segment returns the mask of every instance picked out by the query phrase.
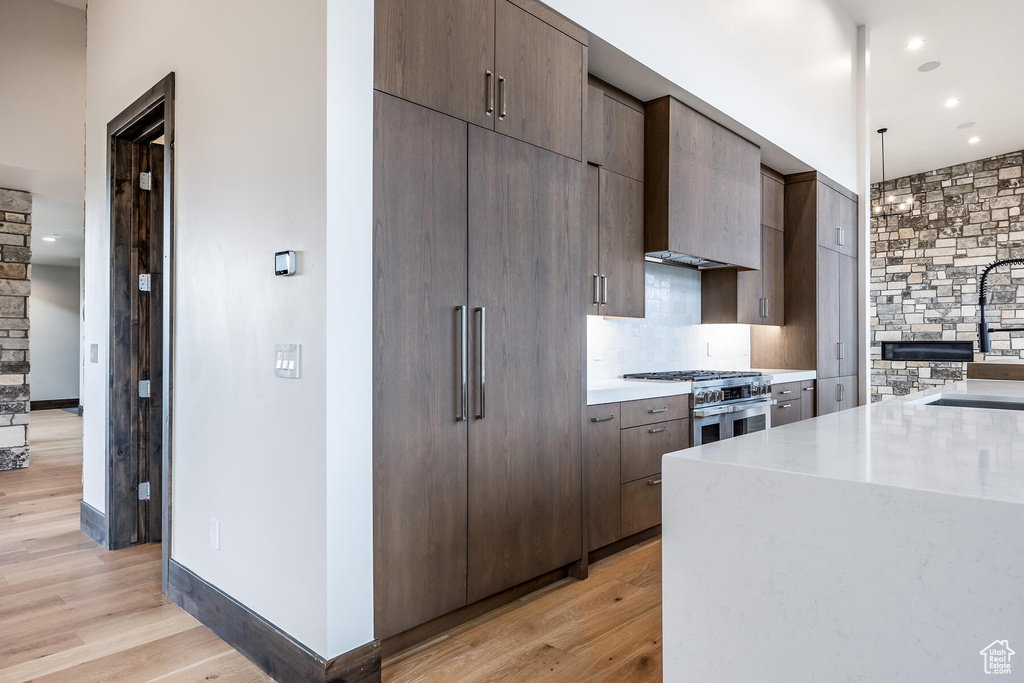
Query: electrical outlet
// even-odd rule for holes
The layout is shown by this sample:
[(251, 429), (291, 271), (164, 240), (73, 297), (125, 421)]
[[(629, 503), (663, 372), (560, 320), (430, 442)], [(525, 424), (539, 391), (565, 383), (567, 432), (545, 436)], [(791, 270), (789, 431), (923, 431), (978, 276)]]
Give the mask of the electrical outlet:
[(219, 551), (220, 549), (220, 520), (213, 518), (210, 519), (209, 538), (209, 542), (211, 549)]

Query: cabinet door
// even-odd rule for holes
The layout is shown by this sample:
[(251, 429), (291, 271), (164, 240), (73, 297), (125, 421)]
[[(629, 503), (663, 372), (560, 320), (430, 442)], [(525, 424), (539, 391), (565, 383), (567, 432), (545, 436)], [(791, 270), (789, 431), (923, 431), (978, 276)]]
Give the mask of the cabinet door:
[(856, 376), (847, 376), (839, 378), (838, 382), (840, 386), (839, 395), (839, 409), (844, 410), (856, 407), (859, 405), (858, 389)]
[(822, 378), (817, 380), (816, 396), (817, 400), (817, 409), (816, 414), (820, 417), (840, 410), (840, 378), (835, 377), (831, 378)]
[(772, 426), (774, 428), (802, 420), (802, 402), (798, 399), (793, 400), (780, 400), (777, 405), (772, 406), (771, 412)]
[(488, 97), (491, 91), (496, 99), (497, 78), (492, 72), (490, 85), (487, 73), (494, 70), (495, 4), (489, 0), (376, 0), (374, 7), (374, 88), (487, 128), (493, 128), (495, 117), (488, 111), (493, 105)]
[(622, 430), (620, 438), (621, 450), (621, 460), (620, 473), (621, 483), (626, 483), (644, 477), (652, 476), (661, 471), (662, 458), (665, 454), (685, 449), (690, 447), (690, 419), (685, 419), (659, 423)]
[[(582, 164), (502, 135), (469, 127), (469, 289), (474, 356), (471, 390), (474, 415), (469, 432), (469, 541), (468, 600), (472, 602), (582, 558), (582, 511), (581, 506), (584, 321), (578, 276), (582, 268)], [(477, 310), (485, 308), (486, 322)]]
[(495, 64), (497, 94), (495, 130), (502, 133), (578, 160), (582, 158), (582, 101), (585, 78), (582, 44), (505, 0), (496, 0)]
[(588, 84), (587, 114), (584, 131), (584, 151), (585, 161), (596, 166), (601, 166), (605, 164), (605, 116), (604, 112), (605, 96), (601, 89)]
[(620, 539), (620, 435), (619, 404), (588, 406), (585, 430), (584, 464), (587, 489), (587, 511), (588, 551), (602, 547)]
[(838, 259), (839, 263), (839, 339), (841, 343), (841, 358), (839, 362), (839, 374), (845, 376), (854, 375), (858, 373), (859, 347), (858, 324), (859, 320), (858, 301), (858, 275), (857, 270), (858, 260), (841, 254)]
[(815, 393), (814, 380), (802, 382), (801, 388), (802, 400), (802, 419), (812, 419), (815, 415)]
[(597, 167), (589, 164), (585, 167), (584, 206), (584, 225), (585, 259), (583, 274), (583, 306), (585, 314), (601, 315), (600, 291), (600, 172)]
[(784, 231), (784, 185), (774, 178), (762, 173), (761, 180), (761, 224), (780, 231)]
[(839, 254), (831, 249), (819, 246), (817, 250), (818, 259), (817, 268), (817, 375), (821, 379), (840, 376), (839, 359), (840, 323), (840, 297), (839, 293), (840, 275)]
[(373, 549), (375, 636), (382, 639), (466, 604), (466, 570), (467, 422), (455, 419), (462, 412), (461, 321), (456, 308), (467, 303), (467, 141), (466, 123), (378, 92), (374, 94), (373, 197), (374, 252), (373, 333)]
[(644, 114), (612, 98), (605, 95), (603, 109), (605, 167), (609, 170), (643, 183), (644, 159)]
[(784, 325), (784, 233), (762, 225), (762, 296), (765, 300), (763, 310), (765, 315), (762, 320), (763, 324), (779, 326)]
[(856, 258), (858, 254), (858, 206), (857, 202), (839, 194), (838, 207), (838, 222), (843, 231), (841, 235), (839, 251), (848, 256)]
[(659, 474), (621, 485), (621, 536), (625, 537), (638, 533), (661, 523), (661, 506), (662, 498), (661, 475)]
[(602, 292), (601, 314), (610, 316), (643, 318), (645, 310), (645, 275), (644, 264), (643, 183), (608, 171), (602, 168), (600, 172), (600, 272), (606, 279), (604, 283), (606, 293)]
[(841, 202), (844, 198), (836, 191), (820, 181), (816, 183), (817, 188), (817, 225), (818, 245), (835, 251), (839, 251), (839, 230), (842, 220)]

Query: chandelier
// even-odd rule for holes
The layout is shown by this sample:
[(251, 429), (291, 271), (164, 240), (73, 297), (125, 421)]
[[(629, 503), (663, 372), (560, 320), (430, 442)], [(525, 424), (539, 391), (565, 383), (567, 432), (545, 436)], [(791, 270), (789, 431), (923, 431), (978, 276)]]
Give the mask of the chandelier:
[(890, 195), (887, 202), (884, 195), (885, 183), (885, 170), (884, 135), (888, 129), (880, 128), (877, 132), (881, 137), (881, 147), (882, 181), (879, 187), (879, 200), (872, 203), (872, 215), (875, 227), (882, 225), (888, 226), (890, 219), (897, 219), (899, 228), (903, 226), (905, 217), (909, 217), (913, 210), (913, 196), (896, 205), (894, 196)]

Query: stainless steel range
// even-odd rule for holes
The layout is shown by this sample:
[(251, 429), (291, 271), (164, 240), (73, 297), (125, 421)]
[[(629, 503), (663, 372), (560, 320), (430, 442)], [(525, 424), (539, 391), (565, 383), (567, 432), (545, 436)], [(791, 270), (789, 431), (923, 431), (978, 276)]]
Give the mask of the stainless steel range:
[(666, 372), (626, 374), (623, 378), (650, 381), (688, 381), (692, 383), (690, 398), (690, 410), (692, 442), (695, 446), (771, 428), (771, 407), (775, 402), (771, 397), (771, 378), (762, 378), (760, 371), (675, 371)]

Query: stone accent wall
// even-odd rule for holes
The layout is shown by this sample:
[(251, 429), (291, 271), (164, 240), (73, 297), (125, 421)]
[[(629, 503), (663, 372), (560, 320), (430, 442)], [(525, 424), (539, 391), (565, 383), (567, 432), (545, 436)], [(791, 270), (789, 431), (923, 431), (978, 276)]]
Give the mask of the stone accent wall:
[[(871, 192), (872, 203), (893, 197), (897, 205), (913, 197), (914, 213), (900, 228), (895, 219), (871, 228), (871, 400), (877, 401), (965, 378), (966, 363), (912, 362), (881, 362), (881, 341), (977, 340), (979, 275), (986, 265), (998, 259), (1024, 257), (1024, 218), (1021, 214), (1024, 197), (1024, 152), (1016, 152), (875, 184)], [(989, 292), (987, 312), (991, 326), (1024, 326), (1024, 267), (992, 272), (988, 279)], [(1020, 332), (991, 333), (992, 352), (985, 357), (1024, 359), (1024, 329)]]
[(30, 455), (27, 438), (30, 393), (27, 378), (29, 371), (29, 342), (30, 246), (32, 199), (29, 193), (0, 188), (0, 471), (27, 467)]

